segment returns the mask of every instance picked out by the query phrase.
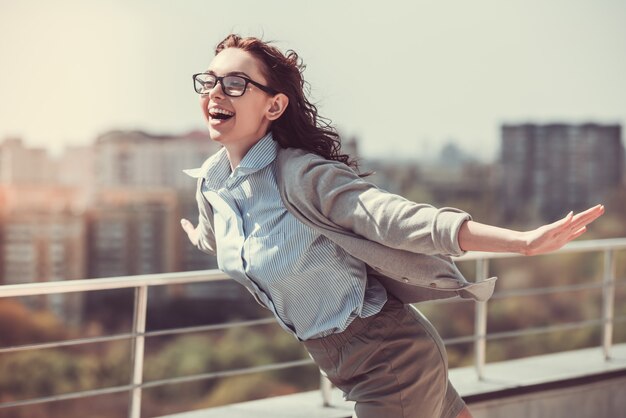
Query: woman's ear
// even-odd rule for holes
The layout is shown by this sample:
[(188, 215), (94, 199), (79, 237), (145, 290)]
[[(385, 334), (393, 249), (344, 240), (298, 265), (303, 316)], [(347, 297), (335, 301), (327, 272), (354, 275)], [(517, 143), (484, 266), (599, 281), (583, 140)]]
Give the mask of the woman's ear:
[(278, 94), (272, 97), (270, 106), (266, 113), (266, 117), (270, 120), (273, 121), (279, 118), (283, 113), (286, 109), (289, 103), (289, 97), (282, 93), (278, 93)]

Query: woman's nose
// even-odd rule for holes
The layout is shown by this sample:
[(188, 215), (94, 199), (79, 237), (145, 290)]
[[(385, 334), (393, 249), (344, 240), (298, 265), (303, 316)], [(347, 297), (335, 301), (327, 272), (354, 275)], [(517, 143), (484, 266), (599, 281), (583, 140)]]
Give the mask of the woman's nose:
[(224, 94), (222, 87), (222, 83), (221, 82), (217, 82), (214, 87), (210, 90), (208, 94), (210, 99), (217, 96), (223, 98)]

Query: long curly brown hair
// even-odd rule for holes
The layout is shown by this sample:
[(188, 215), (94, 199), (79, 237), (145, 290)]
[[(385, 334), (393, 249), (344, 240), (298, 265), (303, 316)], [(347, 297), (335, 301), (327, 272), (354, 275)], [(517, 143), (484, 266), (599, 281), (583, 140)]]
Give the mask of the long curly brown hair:
[(305, 94), (305, 89), (310, 93), (310, 85), (304, 79), (302, 74), (306, 66), (296, 52), (290, 49), (284, 54), (277, 48), (258, 38), (252, 37), (243, 38), (235, 34), (230, 34), (216, 46), (215, 51), (216, 55), (224, 49), (232, 47), (241, 49), (250, 53), (263, 64), (261, 70), (268, 81), (268, 86), (288, 96), (289, 103), (285, 111), (277, 120), (273, 121), (271, 127), (272, 135), (282, 148), (293, 147), (303, 149), (319, 155), (329, 160), (335, 160), (357, 169), (359, 164), (348, 155), (341, 153), (341, 142), (340, 137), (330, 120), (319, 115), (316, 106), (308, 100)]

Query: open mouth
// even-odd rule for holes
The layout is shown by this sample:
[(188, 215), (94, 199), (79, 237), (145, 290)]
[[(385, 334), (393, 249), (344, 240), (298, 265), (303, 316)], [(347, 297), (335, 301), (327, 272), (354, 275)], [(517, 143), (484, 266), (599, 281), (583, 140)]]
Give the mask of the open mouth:
[(227, 120), (233, 117), (235, 112), (231, 112), (223, 109), (215, 108), (216, 109), (211, 109), (209, 112), (209, 117), (212, 119), (223, 120)]

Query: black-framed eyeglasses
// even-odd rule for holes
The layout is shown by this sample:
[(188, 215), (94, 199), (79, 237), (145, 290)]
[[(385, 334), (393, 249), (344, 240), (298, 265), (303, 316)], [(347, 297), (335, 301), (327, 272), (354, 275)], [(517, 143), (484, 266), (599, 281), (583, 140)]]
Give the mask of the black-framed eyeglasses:
[(199, 94), (209, 94), (212, 89), (216, 86), (218, 82), (220, 83), (223, 91), (227, 96), (236, 97), (242, 96), (245, 92), (249, 83), (252, 84), (265, 92), (272, 95), (278, 94), (279, 92), (267, 86), (265, 86), (246, 77), (237, 75), (228, 75), (220, 77), (209, 73), (199, 73), (193, 75), (194, 89)]

